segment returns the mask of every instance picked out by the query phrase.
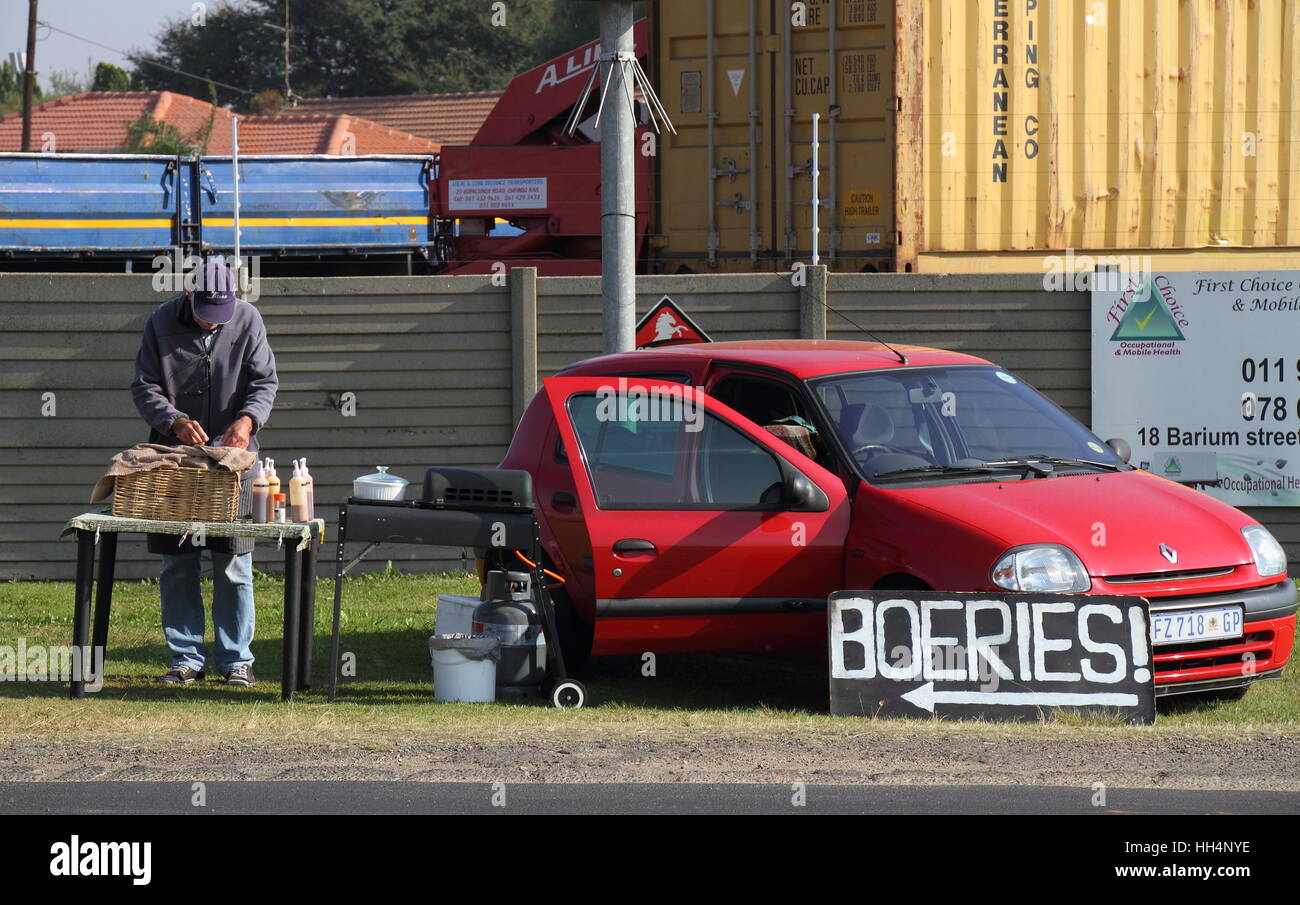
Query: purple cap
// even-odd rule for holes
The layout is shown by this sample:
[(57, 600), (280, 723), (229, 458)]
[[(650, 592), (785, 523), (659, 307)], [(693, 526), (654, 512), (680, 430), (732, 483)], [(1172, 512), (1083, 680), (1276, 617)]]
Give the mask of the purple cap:
[(204, 264), (202, 285), (193, 294), (194, 316), (206, 322), (217, 324), (227, 324), (233, 317), (236, 306), (236, 298), (235, 294), (236, 278), (233, 272), (223, 263), (212, 258)]

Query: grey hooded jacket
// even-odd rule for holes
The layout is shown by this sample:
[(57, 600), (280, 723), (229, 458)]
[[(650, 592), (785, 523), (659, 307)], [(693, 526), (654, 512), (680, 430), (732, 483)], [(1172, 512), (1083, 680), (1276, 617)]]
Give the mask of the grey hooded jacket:
[[(131, 390), (138, 411), (151, 428), (149, 442), (177, 445), (179, 441), (171, 432), (171, 425), (181, 416), (197, 421), (215, 442), (239, 416), (247, 415), (254, 425), (249, 449), (258, 449), (257, 433), (269, 418), (278, 387), (275, 361), (259, 311), (246, 301), (238, 300), (233, 318), (219, 328), (209, 350), (205, 345), (205, 333), (194, 320), (184, 294), (159, 305), (147, 321), (137, 359)], [(251, 539), (210, 539), (208, 549), (238, 553), (252, 551)], [(188, 547), (177, 548), (175, 539), (149, 534), (149, 551), (157, 553), (173, 553)]]

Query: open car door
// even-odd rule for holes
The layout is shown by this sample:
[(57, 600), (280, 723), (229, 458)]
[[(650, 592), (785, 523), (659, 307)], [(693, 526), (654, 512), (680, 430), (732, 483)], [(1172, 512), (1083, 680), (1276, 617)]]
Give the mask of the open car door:
[(699, 652), (714, 650), (825, 649), (825, 598), (841, 587), (850, 508), (842, 480), (759, 426), (695, 388), (650, 378), (554, 377), (543, 381), (560, 433), (591, 543), (596, 594), (596, 653)]

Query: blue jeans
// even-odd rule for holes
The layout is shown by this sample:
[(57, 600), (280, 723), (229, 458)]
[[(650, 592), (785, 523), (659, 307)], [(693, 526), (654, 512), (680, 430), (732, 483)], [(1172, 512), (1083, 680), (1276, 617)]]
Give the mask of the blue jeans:
[[(160, 581), (162, 622), (166, 641), (171, 653), (173, 667), (186, 666), (202, 671), (208, 659), (205, 642), (205, 612), (200, 580), (202, 550), (175, 555), (164, 555)], [(214, 586), (212, 606), (216, 653), (215, 663), (218, 673), (224, 677), (235, 665), (252, 663), (254, 659), (250, 648), (255, 628), (255, 612), (252, 582), (252, 554), (231, 554), (211, 551)]]

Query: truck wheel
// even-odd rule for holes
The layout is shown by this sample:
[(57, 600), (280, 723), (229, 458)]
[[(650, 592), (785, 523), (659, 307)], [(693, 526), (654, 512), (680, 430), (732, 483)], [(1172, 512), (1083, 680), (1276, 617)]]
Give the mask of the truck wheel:
[(585, 704), (587, 696), (585, 687), (578, 681), (571, 679), (565, 679), (554, 683), (548, 691), (548, 699), (552, 707), (559, 709), (579, 709)]

